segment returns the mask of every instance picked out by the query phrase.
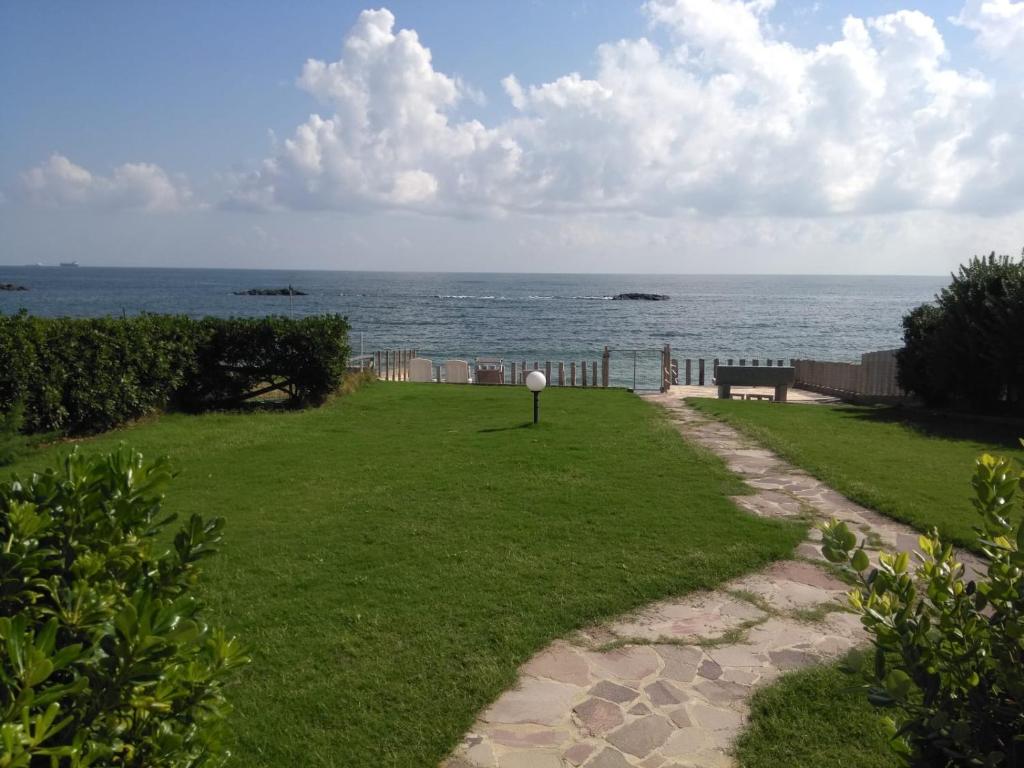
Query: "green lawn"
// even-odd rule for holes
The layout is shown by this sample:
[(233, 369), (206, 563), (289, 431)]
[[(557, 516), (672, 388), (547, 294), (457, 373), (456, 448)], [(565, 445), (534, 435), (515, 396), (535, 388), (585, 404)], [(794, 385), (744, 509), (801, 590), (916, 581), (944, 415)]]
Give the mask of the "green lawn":
[(890, 746), (881, 715), (869, 703), (863, 690), (855, 688), (859, 680), (834, 666), (811, 668), (786, 675), (775, 684), (756, 693), (751, 703), (751, 721), (737, 743), (737, 757), (742, 768), (896, 768), (902, 764)]
[[(558, 635), (663, 597), (713, 585), (790, 553), (804, 533), (798, 525), (759, 519), (736, 510), (725, 497), (743, 490), (717, 459), (688, 447), (656, 408), (623, 391), (548, 390), (542, 397), (542, 424), (529, 427), (530, 399), (522, 389), (378, 383), (316, 410), (281, 413), (170, 415), (87, 442), (86, 450), (107, 449), (122, 439), (150, 455), (171, 454), (181, 469), (168, 497), (169, 510), (227, 517), (227, 540), (222, 554), (209, 562), (204, 590), (215, 617), (247, 642), (255, 659), (234, 691), (235, 766), (432, 767), (450, 750), (478, 712), (514, 681), (517, 666)], [(16, 472), (43, 466), (64, 446), (36, 451), (13, 468)]]
[(887, 407), (830, 406), (705, 399), (693, 399), (688, 402), (704, 413), (728, 422), (855, 501), (922, 530), (935, 526), (962, 546), (974, 546), (975, 513), (971, 505), (973, 462), (982, 451), (1024, 458), (1018, 438), (1024, 435), (1024, 425)]

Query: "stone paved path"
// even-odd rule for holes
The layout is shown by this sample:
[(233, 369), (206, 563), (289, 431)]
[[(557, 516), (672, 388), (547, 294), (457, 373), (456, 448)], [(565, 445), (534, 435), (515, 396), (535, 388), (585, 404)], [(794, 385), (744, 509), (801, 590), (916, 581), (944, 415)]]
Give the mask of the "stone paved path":
[[(844, 610), (847, 586), (821, 567), (820, 533), (814, 529), (793, 558), (728, 583), (717, 589), (655, 604), (635, 614), (554, 643), (523, 666), (517, 685), (499, 697), (479, 718), (443, 768), (724, 768), (735, 765), (729, 749), (745, 723), (752, 691), (790, 670), (836, 658), (867, 639), (857, 618)], [(684, 436), (716, 453), (756, 491), (753, 495), (733, 497), (736, 504), (758, 516), (793, 518), (839, 518), (883, 549), (912, 549), (919, 536), (909, 528), (859, 506), (745, 438), (729, 426), (704, 417), (670, 394), (648, 398), (667, 408)]]

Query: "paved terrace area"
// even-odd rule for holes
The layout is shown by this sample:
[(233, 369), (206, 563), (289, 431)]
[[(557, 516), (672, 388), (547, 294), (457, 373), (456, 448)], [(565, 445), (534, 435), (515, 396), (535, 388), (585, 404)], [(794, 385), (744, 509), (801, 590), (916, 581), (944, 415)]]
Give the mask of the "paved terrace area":
[[(700, 397), (718, 399), (717, 386), (681, 385), (673, 385), (667, 394), (671, 398)], [(790, 388), (788, 392), (788, 402), (797, 403), (834, 403), (841, 402), (838, 398), (801, 389)], [(733, 386), (731, 390), (734, 399), (751, 394), (774, 397), (774, 387), (766, 387)]]
[[(483, 713), (443, 768), (732, 768), (731, 746), (746, 723), (752, 692), (788, 671), (835, 659), (868, 639), (857, 617), (846, 611), (847, 586), (823, 568), (819, 531), (814, 528), (793, 558), (726, 584), (720, 589), (654, 604), (637, 613), (556, 642), (522, 666), (518, 683)], [(870, 547), (912, 549), (919, 535), (910, 528), (857, 505), (720, 422), (710, 420), (685, 405), (680, 395), (711, 394), (708, 387), (674, 387), (669, 394), (648, 396), (650, 400), (666, 408), (683, 436), (717, 453), (753, 488), (753, 495), (733, 497), (734, 502), (754, 515), (821, 521), (836, 516), (864, 536), (870, 533)], [(977, 560), (959, 553), (975, 569)]]

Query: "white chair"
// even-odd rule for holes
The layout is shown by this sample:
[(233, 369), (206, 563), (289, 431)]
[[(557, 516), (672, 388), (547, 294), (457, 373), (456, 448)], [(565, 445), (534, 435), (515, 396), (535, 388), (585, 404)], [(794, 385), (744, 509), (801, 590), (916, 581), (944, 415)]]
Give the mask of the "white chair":
[(469, 365), (467, 361), (459, 360), (449, 360), (444, 363), (445, 373), (445, 379), (447, 383), (469, 383)]
[(409, 381), (416, 382), (429, 382), (433, 381), (433, 362), (429, 359), (417, 357), (410, 360), (408, 369), (409, 373)]

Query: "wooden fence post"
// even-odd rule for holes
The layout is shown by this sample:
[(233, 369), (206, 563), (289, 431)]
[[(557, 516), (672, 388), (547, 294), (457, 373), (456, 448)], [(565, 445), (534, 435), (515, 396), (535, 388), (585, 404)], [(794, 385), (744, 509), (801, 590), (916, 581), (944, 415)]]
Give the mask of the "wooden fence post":
[(511, 384), (517, 384), (517, 377), (516, 379), (517, 374), (516, 363), (513, 361), (511, 364)]
[(752, 360), (752, 365), (756, 367), (759, 366), (759, 360), (755, 358), (755, 359)]
[(713, 371), (712, 375), (714, 379), (717, 379), (718, 374), (719, 360), (718, 358), (713, 358)]
[(739, 364), (741, 367), (746, 365), (746, 359), (744, 358), (740, 358), (739, 360)]
[(581, 372), (581, 386), (586, 389), (587, 385), (587, 366), (586, 361), (582, 361), (581, 364), (582, 371)]
[(565, 384), (564, 369), (564, 362), (559, 360), (558, 365), (558, 386), (562, 388)]
[(689, 358), (685, 358), (685, 385), (690, 386), (692, 383), (692, 360)]
[(593, 360), (592, 365), (592, 386), (596, 387), (598, 386), (597, 367), (597, 362)]
[(609, 385), (610, 369), (610, 353), (609, 348), (605, 345), (602, 356), (602, 375), (601, 379), (603, 388), (607, 388)]
[(576, 384), (576, 362), (571, 360), (570, 367), (570, 386), (575, 388)]
[(705, 382), (705, 362), (703, 358), (698, 359), (698, 382), (700, 386), (704, 386)]
[(551, 365), (550, 361), (545, 361), (545, 379), (550, 386), (551, 382)]
[(727, 360), (727, 364), (728, 366), (732, 366), (733, 364), (733, 360), (732, 358), (728, 358)]

